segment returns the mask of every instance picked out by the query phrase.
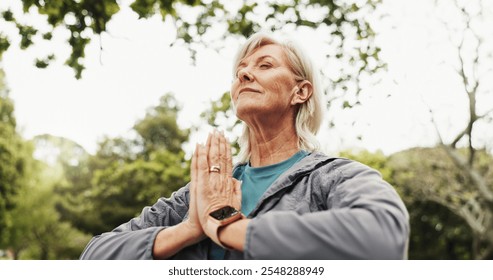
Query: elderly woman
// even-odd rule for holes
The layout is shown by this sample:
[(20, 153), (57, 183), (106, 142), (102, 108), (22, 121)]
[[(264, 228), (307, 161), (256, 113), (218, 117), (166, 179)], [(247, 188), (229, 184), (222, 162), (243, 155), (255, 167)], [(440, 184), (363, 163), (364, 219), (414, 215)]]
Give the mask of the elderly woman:
[(109, 232), (94, 237), (83, 252), (81, 259), (401, 259), (406, 258), (409, 231), (408, 212), (395, 190), (381, 178), (379, 173), (360, 163), (346, 159), (329, 157), (317, 151), (318, 145), (315, 137), (322, 120), (321, 90), (317, 83), (316, 72), (303, 52), (294, 43), (277, 41), (269, 35), (257, 34), (250, 38), (240, 50), (234, 63), (235, 75), (231, 90), (231, 98), (238, 118), (244, 122), (244, 132), (240, 139), (240, 163), (233, 167), (230, 145), (222, 133), (216, 131), (210, 134), (205, 144), (196, 146), (191, 165), (192, 181), (168, 198), (162, 198), (151, 207), (146, 207), (139, 216)]

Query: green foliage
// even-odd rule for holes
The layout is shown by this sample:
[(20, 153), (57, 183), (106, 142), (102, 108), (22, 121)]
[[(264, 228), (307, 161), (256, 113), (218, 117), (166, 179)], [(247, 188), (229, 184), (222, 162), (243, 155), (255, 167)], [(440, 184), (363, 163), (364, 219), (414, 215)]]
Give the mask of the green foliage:
[[(408, 186), (408, 190), (416, 193), (408, 193), (412, 197), (419, 197), (424, 195), (453, 209), (461, 206), (468, 198), (477, 196), (477, 191), (473, 188), (469, 177), (464, 170), (459, 169), (452, 161), (448, 160), (447, 155), (442, 148), (416, 148), (394, 154), (390, 159), (390, 163), (396, 171), (395, 179)], [(493, 173), (491, 169), (493, 165), (493, 158), (484, 151), (478, 151), (478, 158), (482, 158), (478, 162), (478, 168), (483, 171), (488, 183), (493, 184)], [(467, 150), (462, 150), (463, 155), (467, 153)], [(443, 176), (437, 176), (438, 173)]]
[[(208, 46), (223, 42), (226, 37), (247, 37), (260, 30), (279, 30), (299, 27), (324, 30), (335, 52), (327, 55), (342, 61), (350, 63), (356, 68), (356, 72), (348, 72), (342, 68), (341, 76), (332, 80), (335, 84), (358, 80), (361, 73), (373, 73), (385, 65), (378, 63), (380, 50), (374, 43), (374, 34), (367, 17), (373, 13), (381, 0), (351, 1), (318, 0), (302, 1), (295, 0), (282, 3), (275, 1), (253, 2), (243, 1), (239, 6), (231, 5), (231, 1), (221, 0), (202, 1), (198, 0), (134, 0), (129, 7), (142, 18), (148, 18), (157, 14), (162, 16), (163, 20), (173, 20), (177, 29), (176, 41), (182, 41), (190, 50), (193, 58), (199, 44)], [(76, 1), (54, 0), (49, 1), (39, 0), (17, 0), (23, 2), (24, 13), (36, 13), (46, 16), (46, 21), (52, 29), (60, 26), (71, 32), (68, 41), (73, 52), (65, 63), (74, 70), (76, 77), (80, 78), (84, 69), (83, 61), (85, 48), (95, 36), (107, 31), (107, 26), (111, 19), (121, 8), (117, 0), (88, 0)], [(25, 25), (17, 21), (15, 14), (8, 10), (1, 13), (5, 22), (15, 24), (22, 39), (20, 45), (22, 49), (33, 45), (33, 37), (38, 33), (36, 27)], [(0, 54), (9, 47), (0, 35)], [(51, 36), (41, 35), (43, 39), (50, 40)], [(369, 60), (378, 62), (371, 64)], [(313, 11), (317, 11), (315, 17)], [(219, 38), (216, 34), (222, 34)]]
[(10, 226), (10, 222), (8, 212), (14, 208), (15, 204), (15, 196), (25, 183), (25, 178), (27, 171), (27, 166), (29, 158), (29, 150), (16, 131), (16, 121), (14, 115), (14, 105), (8, 96), (8, 92), (4, 80), (4, 72), (0, 68), (0, 245), (5, 241), (6, 231)]
[(59, 199), (56, 200), (55, 207), (62, 221), (68, 222), (76, 228), (87, 232), (85, 228), (93, 218), (90, 214), (92, 210), (91, 204), (86, 201), (91, 189), (91, 184), (90, 184), (92, 173), (89, 166), (90, 155), (78, 144), (66, 138), (51, 136), (53, 135), (37, 135), (33, 140), (36, 147), (36, 157), (47, 164), (44, 172), (46, 180), (49, 184), (53, 186), (52, 191)]
[[(473, 241), (472, 231), (463, 219), (441, 203), (437, 203), (430, 194), (435, 190), (444, 189), (455, 179), (461, 178), (460, 171), (456, 169), (454, 165), (447, 161), (443, 161), (444, 155), (440, 148), (416, 148), (394, 154), (387, 157), (380, 152), (372, 153), (364, 150), (356, 152), (352, 151), (343, 151), (340, 155), (363, 163), (381, 172), (384, 179), (393, 185), (403, 200), (409, 212), (411, 229), (409, 248), (409, 259), (471, 259), (475, 258), (472, 247)], [(463, 185), (459, 189), (468, 188)], [(490, 156), (489, 164), (493, 163)], [(423, 189), (430, 189), (425, 193)]]
[(77, 258), (90, 237), (74, 229), (70, 223), (60, 221), (60, 216), (54, 207), (58, 197), (53, 195), (53, 182), (63, 174), (54, 172), (33, 158), (33, 144), (25, 141), (16, 133), (16, 122), (13, 114), (14, 106), (7, 94), (6, 86), (3, 81), (3, 72), (0, 70), (0, 249), (7, 249), (14, 254), (14, 258), (29, 259), (70, 259)]
[(10, 43), (8, 38), (0, 32), (0, 61), (2, 58), (2, 56), (5, 51), (10, 47)]
[(103, 169), (95, 171), (92, 182), (94, 186), (90, 197), (94, 205), (94, 210), (98, 211), (98, 215), (103, 227), (100, 231), (108, 231), (136, 216), (145, 205), (153, 204), (160, 197), (169, 197), (172, 192), (185, 185), (189, 179), (188, 172), (189, 166), (183, 163), (184, 153), (173, 153), (166, 150), (160, 150), (151, 153), (149, 161), (141, 158), (134, 161), (122, 164), (115, 163)]
[[(93, 235), (110, 230), (138, 215), (144, 206), (154, 204), (159, 197), (170, 197), (172, 192), (185, 185), (189, 180), (189, 163), (184, 160), (185, 153), (181, 148), (181, 144), (188, 140), (189, 131), (180, 129), (176, 123), (176, 119), (179, 108), (176, 100), (169, 94), (162, 96), (158, 105), (149, 109), (145, 117), (134, 126), (138, 139), (108, 138), (101, 142), (95, 156), (80, 152), (75, 152), (80, 148), (74, 143), (66, 146), (59, 153), (57, 162), (61, 163), (62, 178), (58, 180), (55, 186), (55, 192), (62, 197), (57, 204), (57, 209), (63, 220), (71, 222), (76, 228)], [(58, 147), (69, 140), (55, 141), (56, 137), (48, 139)]]
[(35, 66), (38, 68), (44, 68), (48, 67), (50, 62), (54, 60), (55, 58), (54, 54), (51, 54), (46, 57), (47, 58), (41, 59), (36, 59)]
[[(389, 158), (389, 163), (394, 171), (393, 179), (405, 190), (404, 197), (408, 204), (415, 205), (424, 201), (439, 204), (428, 208), (442, 209), (434, 215), (427, 213), (427, 221), (438, 221), (433, 225), (440, 228), (448, 226), (447, 231), (443, 233), (448, 244), (448, 249), (443, 248), (442, 250), (451, 250), (456, 254), (461, 251), (468, 251), (459, 258), (491, 258), (491, 242), (489, 238), (492, 229), (487, 228), (481, 229), (482, 224), (476, 222), (489, 216), (489, 208), (479, 208), (477, 202), (482, 202), (481, 195), (471, 182), (471, 179), (466, 170), (457, 167), (448, 157), (444, 149), (437, 147), (435, 148), (416, 148), (396, 153)], [(477, 150), (476, 154), (478, 159), (475, 164), (488, 186), (493, 186), (493, 157), (484, 150)], [(469, 244), (467, 249), (454, 247), (464, 243), (464, 240), (474, 240), (473, 245)], [(463, 156), (468, 153), (467, 149), (458, 150)], [(422, 234), (419, 238), (424, 238), (431, 235)], [(434, 238), (427, 242), (437, 242)], [(445, 219), (451, 224), (444, 223)], [(487, 220), (486, 225), (491, 224)], [(457, 222), (460, 218), (461, 222)]]
[(158, 105), (149, 109), (144, 119), (140, 120), (134, 127), (139, 137), (136, 141), (126, 141), (122, 139), (116, 139), (112, 141), (105, 141), (96, 155), (90, 161), (90, 167), (93, 171), (91, 183), (93, 187), (90, 197), (94, 207), (98, 212), (99, 218), (103, 226), (102, 231), (109, 230), (137, 215), (144, 205), (153, 204), (160, 197), (168, 197), (172, 192), (185, 185), (189, 180), (189, 164), (184, 161), (184, 152), (181, 148), (182, 143), (188, 140), (189, 131), (180, 129), (176, 122), (179, 107), (172, 95), (166, 94), (160, 100)]
[[(211, 107), (202, 113), (200, 114), (201, 118), (205, 119), (210, 126), (216, 127), (221, 126), (220, 119), (235, 119), (234, 112), (231, 110), (232, 106), (231, 101), (231, 97), (229, 92), (225, 92), (219, 99), (211, 102)], [(241, 122), (237, 119), (234, 124), (235, 126)]]
[(159, 105), (148, 110), (146, 117), (134, 126), (135, 131), (140, 135), (144, 149), (144, 152), (148, 154), (151, 151), (162, 149), (177, 153), (181, 150), (181, 146), (188, 138), (189, 130), (181, 130), (176, 122), (177, 116), (180, 109), (172, 95), (168, 94), (161, 97)]
[(382, 153), (384, 152), (379, 151), (372, 153), (366, 150), (356, 151), (349, 150), (345, 151), (339, 152), (339, 156), (355, 160), (365, 164), (373, 168), (381, 173), (383, 179), (388, 182), (392, 183), (392, 175), (393, 171), (391, 167), (387, 164), (388, 158)]
[(473, 237), (470, 229), (461, 218), (442, 205), (422, 198), (419, 201), (416, 197), (413, 202), (408, 202), (407, 206), (410, 216), (411, 233), (409, 245), (409, 259), (426, 260), (436, 259), (459, 260), (466, 260), (473, 259), (472, 248)]
[(31, 46), (33, 43), (33, 39), (32, 37), (36, 35), (37, 31), (34, 27), (26, 25), (16, 24), (17, 28), (19, 29), (19, 33), (21, 36), (20, 48), (24, 50)]
[[(229, 92), (225, 92), (219, 99), (211, 101), (210, 107), (200, 114), (201, 118), (207, 121), (207, 123), (213, 127), (218, 128), (220, 127), (226, 131), (232, 132), (234, 136), (235, 129), (240, 127), (241, 121), (236, 117), (231, 101), (231, 97)], [(232, 153), (235, 155), (239, 152), (239, 147), (237, 139), (229, 139), (233, 147)], [(197, 131), (198, 127), (195, 128)]]
[[(52, 29), (61, 26), (71, 32), (68, 42), (72, 49), (72, 53), (65, 63), (74, 69), (76, 77), (80, 78), (84, 67), (81, 60), (85, 57), (85, 48), (91, 40), (92, 34), (99, 35), (106, 30), (106, 27), (112, 16), (120, 10), (119, 6), (115, 0), (92, 0), (74, 1), (54, 0), (50, 1), (38, 0), (23, 0), (23, 11), (27, 13), (35, 11), (40, 14), (46, 16), (46, 20)], [(17, 29), (21, 37), (20, 48), (25, 49), (29, 47), (33, 44), (33, 38), (38, 32), (37, 27), (26, 25), (17, 21), (12, 11), (8, 10), (2, 12), (2, 16), (5, 21), (13, 23)], [(51, 40), (51, 32), (41, 35), (44, 40)], [(6, 47), (0, 44), (0, 53), (6, 50)]]
[(75, 259), (79, 257), (81, 251), (87, 243), (91, 236), (74, 229), (70, 223), (61, 221), (59, 213), (57, 213), (55, 206), (58, 197), (53, 195), (52, 185), (41, 176), (37, 178), (36, 183), (23, 189), (16, 197), (17, 207), (10, 213), (12, 217), (12, 223), (7, 242), (9, 250), (13, 252), (15, 259)]

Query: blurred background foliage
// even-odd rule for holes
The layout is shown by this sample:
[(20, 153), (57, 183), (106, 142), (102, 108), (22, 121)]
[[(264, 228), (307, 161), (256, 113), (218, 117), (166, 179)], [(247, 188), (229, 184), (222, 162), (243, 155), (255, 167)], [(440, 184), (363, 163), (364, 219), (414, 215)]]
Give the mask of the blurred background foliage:
[[(72, 140), (50, 135), (41, 135), (28, 140), (20, 137), (14, 115), (14, 105), (9, 96), (4, 73), (0, 68), (0, 258), (15, 259), (76, 259), (92, 236), (108, 231), (136, 216), (144, 206), (152, 204), (160, 197), (166, 197), (189, 181), (189, 165), (182, 147), (188, 141), (193, 129), (183, 129), (175, 122), (181, 108), (171, 93), (164, 94), (157, 105), (149, 109), (145, 117), (134, 124), (132, 137), (104, 138), (95, 153), (90, 154)], [(362, 150), (342, 151), (339, 156), (355, 159), (379, 170), (384, 178), (396, 188), (409, 210), (412, 230), (409, 247), (409, 259), (492, 259), (493, 239), (493, 156), (485, 145), (472, 144), (477, 132), (471, 128), (480, 123), (492, 124), (491, 111), (477, 112), (477, 105), (485, 91), (491, 93), (491, 89), (479, 86), (483, 80), (463, 66), (491, 65), (491, 54), (482, 50), (484, 40), (471, 23), (477, 16), (457, 2), (457, 8), (465, 23), (459, 32), (472, 34), (476, 50), (471, 56), (462, 56), (465, 38), (455, 46), (460, 60), (456, 70), (463, 83), (470, 118), (451, 143), (441, 139), (435, 147), (417, 147), (390, 155)], [(252, 1), (188, 0), (134, 0), (129, 6), (143, 19), (156, 14), (173, 21), (177, 30), (175, 43), (187, 46), (193, 59), (198, 44), (220, 50), (222, 41), (229, 37), (245, 37), (263, 28), (275, 30), (287, 25), (326, 30), (328, 48), (327, 61), (341, 66), (337, 76), (321, 72), (330, 82), (329, 112), (333, 101), (347, 110), (359, 104), (360, 80), (385, 68), (385, 64), (378, 56), (380, 50), (374, 41), (374, 33), (368, 17), (374, 15), (380, 1), (291, 0), (282, 5), (280, 1), (266, 1), (260, 4)], [(71, 32), (67, 41), (72, 51), (66, 62), (80, 79), (84, 69), (84, 49), (90, 41), (106, 31), (106, 25), (120, 9), (121, 1), (109, 0), (52, 1), (22, 0), (25, 13), (40, 13), (52, 28), (65, 28)], [(221, 98), (212, 102), (209, 109), (202, 113), (203, 120), (212, 126), (227, 130), (236, 136), (241, 128), (232, 111), (227, 91)], [(50, 41), (51, 31), (42, 33), (34, 26), (23, 25), (10, 10), (1, 13), (4, 22), (15, 26), (22, 39), (19, 48), (34, 47), (35, 36)], [(0, 29), (0, 55), (10, 47), (10, 40)], [(54, 58), (54, 53), (35, 61), (36, 67), (47, 67)], [(307, 15), (313, 10), (320, 11), (316, 20)], [(435, 112), (430, 109), (431, 121)], [(442, 132), (436, 124), (438, 136)]]

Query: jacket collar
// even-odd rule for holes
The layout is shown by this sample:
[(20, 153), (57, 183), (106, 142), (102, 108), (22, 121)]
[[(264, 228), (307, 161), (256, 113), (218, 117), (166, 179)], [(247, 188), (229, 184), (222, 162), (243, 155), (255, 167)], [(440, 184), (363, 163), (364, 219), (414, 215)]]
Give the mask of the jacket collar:
[[(250, 213), (249, 217), (258, 213), (259, 209), (268, 199), (281, 192), (286, 190), (289, 187), (299, 178), (316, 170), (319, 166), (324, 165), (328, 162), (333, 160), (336, 158), (331, 158), (322, 153), (318, 152), (314, 152), (309, 154), (305, 157), (296, 163), (290, 168), (278, 177), (261, 197), (255, 208)], [(247, 163), (236, 164), (233, 170), (235, 170), (239, 167), (244, 165)]]

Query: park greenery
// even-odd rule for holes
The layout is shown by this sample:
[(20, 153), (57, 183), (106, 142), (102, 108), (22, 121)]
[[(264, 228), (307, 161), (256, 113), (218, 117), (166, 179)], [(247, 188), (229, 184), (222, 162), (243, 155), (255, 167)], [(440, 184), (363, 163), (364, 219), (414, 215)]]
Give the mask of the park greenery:
[[(47, 134), (25, 140), (19, 133), (14, 114), (15, 106), (10, 98), (4, 72), (0, 68), (0, 258), (27, 259), (76, 259), (92, 236), (108, 231), (138, 215), (144, 206), (151, 205), (160, 197), (166, 197), (189, 181), (189, 164), (183, 147), (194, 130), (179, 127), (176, 121), (181, 107), (171, 93), (164, 94), (157, 104), (149, 109), (144, 117), (136, 122), (129, 137), (108, 137), (102, 140), (93, 155), (72, 140)], [(395, 187), (403, 199), (410, 213), (411, 233), (409, 247), (409, 259), (493, 259), (493, 158), (491, 140), (481, 140), (475, 127), (492, 124), (493, 109), (478, 106), (492, 88), (488, 88), (483, 74), (492, 70), (491, 41), (475, 28), (483, 10), (471, 10), (455, 2), (461, 25), (449, 27), (461, 36), (452, 45), (457, 54), (457, 63), (452, 65), (463, 85), (469, 119), (452, 139), (442, 137), (443, 130), (433, 117), (440, 113), (438, 108), (430, 108), (430, 120), (434, 123), (439, 140), (434, 147), (416, 147), (389, 155), (363, 150), (340, 151), (340, 156), (355, 159), (379, 170), (384, 178)], [(144, 20), (156, 14), (174, 22), (177, 32), (175, 43), (186, 45), (192, 58), (199, 45), (220, 49), (225, 37), (245, 37), (263, 28), (275, 30), (287, 27), (327, 30), (327, 60), (340, 62), (339, 77), (322, 72), (331, 83), (332, 101), (349, 110), (359, 104), (360, 80), (382, 70), (386, 64), (379, 57), (370, 18), (378, 10), (379, 0), (349, 1), (319, 0), (266, 1), (261, 4), (251, 1), (240, 1), (238, 7), (219, 0), (134, 0), (129, 7)], [(18, 29), (21, 49), (36, 47), (37, 40), (50, 40), (53, 28), (65, 28), (71, 32), (67, 41), (72, 51), (65, 63), (75, 71), (76, 78), (81, 78), (84, 70), (84, 49), (91, 41), (107, 31), (106, 25), (119, 10), (121, 2), (113, 0), (48, 1), (38, 0), (17, 0), (23, 3), (24, 12), (42, 14), (52, 30), (41, 32), (37, 27), (23, 24), (11, 10), (0, 11), (4, 22)], [(236, 132), (239, 124), (230, 108), (230, 95), (226, 92), (220, 99), (212, 101), (208, 110), (202, 113), (203, 120), (212, 126)], [(0, 55), (11, 47), (10, 40), (0, 29)], [(55, 58), (55, 53), (34, 62), (37, 67), (44, 68)], [(310, 16), (313, 10), (320, 11), (316, 17)]]

